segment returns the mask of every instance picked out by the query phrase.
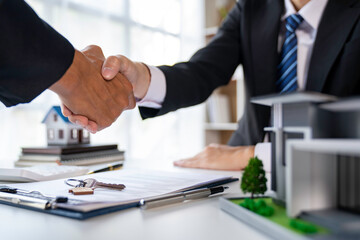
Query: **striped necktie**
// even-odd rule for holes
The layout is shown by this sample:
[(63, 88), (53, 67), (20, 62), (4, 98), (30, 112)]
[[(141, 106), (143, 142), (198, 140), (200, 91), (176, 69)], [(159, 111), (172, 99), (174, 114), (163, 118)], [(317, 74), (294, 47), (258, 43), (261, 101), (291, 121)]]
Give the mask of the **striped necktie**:
[(297, 84), (297, 39), (295, 31), (304, 19), (298, 14), (293, 14), (286, 18), (286, 31), (284, 44), (283, 44), (280, 56), (280, 63), (277, 68), (278, 74), (278, 79), (276, 83), (277, 90), (281, 93), (291, 92), (296, 90), (298, 85)]

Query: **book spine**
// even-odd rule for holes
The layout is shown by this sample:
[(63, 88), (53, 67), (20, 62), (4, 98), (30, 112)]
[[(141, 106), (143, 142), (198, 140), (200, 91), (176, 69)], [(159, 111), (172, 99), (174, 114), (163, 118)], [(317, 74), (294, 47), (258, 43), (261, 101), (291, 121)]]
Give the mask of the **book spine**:
[(111, 150), (118, 149), (118, 145), (114, 144), (115, 145), (107, 145), (91, 146), (87, 145), (71, 146), (52, 146), (41, 148), (22, 148), (22, 153), (25, 154), (58, 154), (56, 155), (65, 154), (74, 154), (88, 152), (94, 152), (98, 151)]
[(122, 151), (120, 151), (116, 149), (113, 150), (109, 150), (96, 152), (82, 153), (77, 154), (61, 155), (52, 155), (32, 154), (24, 154), (19, 156), (19, 160), (26, 161), (54, 161), (52, 162), (58, 161), (69, 160), (78, 159), (76, 160), (92, 158), (101, 156), (116, 155), (122, 155), (125, 153)]
[(61, 165), (66, 165), (83, 166), (97, 164), (111, 162), (118, 161), (122, 161), (124, 160), (124, 156), (122, 155), (112, 155), (108, 156), (105, 156), (88, 159), (84, 160), (85, 159), (80, 160), (76, 159), (71, 160), (61, 161), (58, 163)]

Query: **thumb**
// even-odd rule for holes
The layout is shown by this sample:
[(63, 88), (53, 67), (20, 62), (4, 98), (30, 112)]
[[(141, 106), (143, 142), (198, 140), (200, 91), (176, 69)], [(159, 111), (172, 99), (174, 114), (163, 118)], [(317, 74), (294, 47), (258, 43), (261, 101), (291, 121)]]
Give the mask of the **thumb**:
[(116, 56), (111, 56), (106, 59), (103, 64), (102, 69), (102, 75), (106, 80), (110, 80), (112, 79), (120, 72), (124, 74), (125, 70), (126, 71), (128, 64), (128, 58), (127, 60), (124, 56), (118, 55)]

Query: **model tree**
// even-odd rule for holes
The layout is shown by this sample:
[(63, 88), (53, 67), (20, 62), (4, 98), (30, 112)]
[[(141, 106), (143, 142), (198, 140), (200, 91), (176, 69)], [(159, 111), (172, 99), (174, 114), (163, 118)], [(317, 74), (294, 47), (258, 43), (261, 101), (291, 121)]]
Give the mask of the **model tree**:
[(256, 157), (250, 159), (248, 164), (244, 171), (242, 178), (241, 187), (242, 191), (245, 193), (251, 193), (251, 199), (253, 199), (254, 194), (263, 194), (266, 192), (267, 188), (266, 183), (267, 181), (262, 161)]

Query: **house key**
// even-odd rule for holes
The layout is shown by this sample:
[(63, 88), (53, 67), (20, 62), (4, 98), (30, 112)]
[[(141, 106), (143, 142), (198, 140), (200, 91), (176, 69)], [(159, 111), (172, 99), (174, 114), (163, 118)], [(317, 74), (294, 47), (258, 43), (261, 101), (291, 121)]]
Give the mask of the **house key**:
[(90, 178), (83, 180), (84, 184), (84, 187), (89, 188), (95, 189), (96, 188), (107, 188), (115, 190), (123, 190), (125, 187), (125, 185), (121, 184), (112, 184), (108, 183), (100, 182), (95, 179), (91, 178)]

